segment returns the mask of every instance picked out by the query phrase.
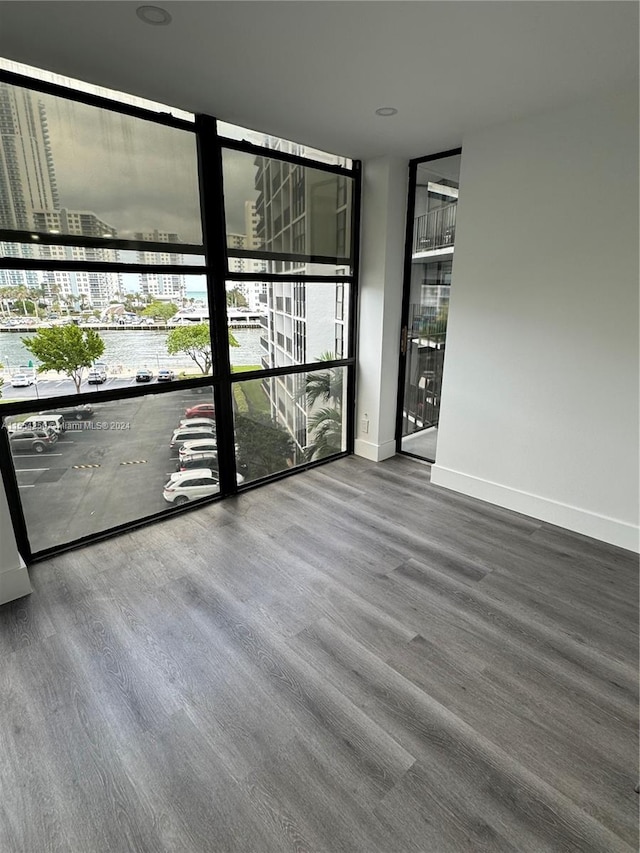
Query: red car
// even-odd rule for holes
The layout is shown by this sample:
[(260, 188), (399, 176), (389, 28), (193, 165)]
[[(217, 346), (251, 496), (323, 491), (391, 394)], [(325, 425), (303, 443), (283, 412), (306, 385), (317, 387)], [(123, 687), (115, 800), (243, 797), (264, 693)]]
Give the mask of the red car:
[(185, 418), (200, 418), (204, 417), (213, 418), (215, 417), (215, 409), (213, 403), (201, 403), (193, 406), (185, 410)]

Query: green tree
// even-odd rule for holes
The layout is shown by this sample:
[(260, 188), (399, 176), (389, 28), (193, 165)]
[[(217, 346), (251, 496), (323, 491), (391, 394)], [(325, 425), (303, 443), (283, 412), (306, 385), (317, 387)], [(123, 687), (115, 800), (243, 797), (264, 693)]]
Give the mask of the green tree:
[(11, 304), (11, 311), (24, 316), (36, 314), (36, 303), (32, 297), (33, 291), (29, 288), (23, 285), (14, 287), (2, 287), (2, 300), (8, 311), (8, 305)]
[[(311, 439), (305, 451), (305, 455), (308, 460), (320, 459), (342, 451), (343, 435), (343, 367), (308, 373), (305, 388), (308, 412), (307, 427)], [(329, 361), (335, 358), (334, 353), (326, 352), (320, 355), (319, 361)], [(322, 404), (320, 408), (315, 408), (318, 404)]]
[(88, 329), (83, 330), (78, 325), (65, 325), (39, 330), (33, 337), (21, 338), (23, 345), (40, 361), (39, 373), (49, 370), (61, 372), (70, 377), (74, 382), (78, 394), (82, 380), (83, 369), (89, 367), (103, 354), (105, 347), (104, 342), (96, 331)]
[(293, 442), (287, 431), (281, 426), (272, 420), (268, 413), (255, 412), (251, 414), (236, 414), (235, 422), (238, 451), (238, 466), (240, 470), (247, 470), (251, 479), (267, 476), (283, 470), (290, 466), (293, 454)]
[(178, 307), (172, 303), (166, 303), (158, 301), (154, 301), (140, 313), (143, 317), (159, 318), (165, 321), (169, 320), (173, 316), (177, 313)]
[[(212, 362), (212, 356), (210, 335), (208, 322), (196, 324), (181, 326), (171, 330), (167, 338), (167, 351), (171, 356), (182, 352), (188, 355), (197, 365), (204, 375), (209, 372)], [(229, 345), (236, 347), (240, 345), (229, 330), (228, 335)]]

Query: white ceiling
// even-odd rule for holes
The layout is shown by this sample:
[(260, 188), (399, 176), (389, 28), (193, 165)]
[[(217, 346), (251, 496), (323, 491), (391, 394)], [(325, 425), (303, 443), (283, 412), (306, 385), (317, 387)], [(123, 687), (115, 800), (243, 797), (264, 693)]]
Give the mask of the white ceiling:
[[(421, 156), (458, 146), (469, 130), (638, 84), (638, 4), (634, 2), (509, 2), (458, 2), (342, 0), (311, 2), (154, 0), (173, 15), (171, 26), (146, 26), (135, 15), (139, 3), (86, 0), (79, 2), (0, 2), (0, 56), (219, 118), (352, 157), (365, 158), (387, 153), (410, 157)], [(396, 106), (398, 115), (382, 119), (373, 113), (380, 106)]]

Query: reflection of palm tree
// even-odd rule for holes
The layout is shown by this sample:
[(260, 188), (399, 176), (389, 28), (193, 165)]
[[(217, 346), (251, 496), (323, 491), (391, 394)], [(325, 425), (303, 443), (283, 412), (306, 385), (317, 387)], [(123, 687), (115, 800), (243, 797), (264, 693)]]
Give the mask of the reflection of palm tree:
[[(343, 390), (343, 368), (337, 367), (322, 371), (313, 372), (307, 375), (305, 386), (308, 407), (309, 411), (319, 402), (326, 404), (308, 415), (307, 424), (308, 433), (313, 436), (305, 451), (305, 455), (308, 460), (320, 459), (335, 453), (341, 452), (343, 431), (342, 414)], [(335, 359), (334, 353), (326, 352), (320, 356), (319, 361), (330, 361)]]

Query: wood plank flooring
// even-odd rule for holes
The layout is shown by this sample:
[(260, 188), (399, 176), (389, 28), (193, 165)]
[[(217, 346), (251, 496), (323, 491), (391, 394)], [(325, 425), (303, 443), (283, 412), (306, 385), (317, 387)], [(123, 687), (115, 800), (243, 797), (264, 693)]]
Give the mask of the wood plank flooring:
[(209, 507), (33, 566), (33, 596), (0, 608), (0, 845), (1, 853), (320, 853), (457, 853), (461, 851), (571, 851), (607, 853), (638, 850), (638, 561), (635, 555), (429, 485), (429, 467), (402, 456), (377, 465), (351, 457)]

